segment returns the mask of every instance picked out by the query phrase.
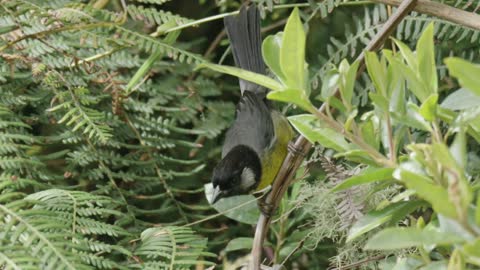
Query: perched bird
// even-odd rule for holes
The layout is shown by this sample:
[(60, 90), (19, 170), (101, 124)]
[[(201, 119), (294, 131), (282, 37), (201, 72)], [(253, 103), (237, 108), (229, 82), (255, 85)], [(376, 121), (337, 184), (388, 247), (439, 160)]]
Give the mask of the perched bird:
[[(250, 193), (261, 190), (269, 186), (274, 180), (287, 153), (287, 147), (294, 134), (286, 118), (279, 112), (273, 109), (271, 104), (266, 100), (267, 89), (261, 86), (251, 82), (240, 80), (241, 97), (236, 109), (236, 113), (234, 122), (227, 132), (222, 151), (222, 159), (213, 171), (212, 182), (214, 188), (211, 201), (213, 203), (224, 197)], [(238, 16), (226, 17), (224, 21), (236, 65), (243, 69), (257, 73), (266, 74), (265, 65), (262, 58), (261, 49), (260, 16), (256, 6), (247, 7), (243, 6)]]

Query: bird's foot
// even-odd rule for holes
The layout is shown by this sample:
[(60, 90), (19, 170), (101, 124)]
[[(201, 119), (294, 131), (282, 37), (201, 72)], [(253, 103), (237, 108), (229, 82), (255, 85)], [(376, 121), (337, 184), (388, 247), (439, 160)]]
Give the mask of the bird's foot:
[(270, 185), (252, 194), (257, 198), (257, 204), (262, 214), (267, 217), (271, 217), (272, 213), (274, 210), (273, 204), (269, 203), (266, 202), (266, 197), (271, 190), (271, 185)]
[(262, 199), (258, 199), (260, 200), (257, 200), (257, 204), (261, 213), (266, 217), (270, 218), (275, 210), (273, 204), (265, 202), (266, 201)]
[(294, 141), (290, 141), (288, 144), (287, 148), (290, 153), (296, 156), (300, 156), (305, 157), (306, 155), (302, 150), (302, 149), (296, 146)]

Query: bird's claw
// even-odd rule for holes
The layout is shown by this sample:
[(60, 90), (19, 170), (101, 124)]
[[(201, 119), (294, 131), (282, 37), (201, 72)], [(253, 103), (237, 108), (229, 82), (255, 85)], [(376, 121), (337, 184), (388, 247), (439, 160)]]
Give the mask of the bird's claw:
[(274, 211), (274, 207), (273, 204), (265, 202), (266, 201), (261, 199), (257, 201), (257, 203), (261, 213), (266, 217), (270, 218), (272, 215)]
[(304, 157), (306, 156), (302, 149), (296, 146), (294, 141), (290, 141), (288, 144), (287, 148), (290, 153), (296, 156), (300, 156)]

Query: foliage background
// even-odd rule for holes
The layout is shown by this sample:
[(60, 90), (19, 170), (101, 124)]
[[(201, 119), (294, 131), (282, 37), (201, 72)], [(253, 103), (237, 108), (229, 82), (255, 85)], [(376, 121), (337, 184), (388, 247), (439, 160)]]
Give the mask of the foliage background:
[[(128, 269), (204, 269), (216, 263), (218, 269), (232, 269), (247, 259), (254, 227), (219, 216), (199, 222), (217, 213), (206, 202), (203, 190), (219, 157), (223, 133), (232, 119), (239, 93), (236, 79), (205, 70), (193, 72), (193, 68), (204, 60), (232, 64), (220, 19), (172, 32), (175, 26), (238, 9), (239, 1), (186, 1), (146, 0), (128, 1), (127, 13), (121, 1), (67, 1), (3, 0), (0, 13), (0, 264), (9, 269)], [(353, 222), (402, 190), (401, 186), (369, 186), (334, 195), (329, 190), (355, 172), (355, 164), (327, 159), (333, 152), (320, 146), (311, 153), (298, 175), (302, 180), (294, 185), (280, 207), (279, 216), (272, 228), (265, 254), (276, 263), (284, 263), (288, 269), (319, 269), (347, 264), (368, 258), (378, 258), (362, 268), (384, 267), (376, 262), (393, 252), (360, 252), (367, 238), (345, 243), (347, 232)], [(280, 31), (293, 6), (299, 6), (308, 32), (307, 59), (311, 76), (312, 98), (318, 96), (328, 74), (344, 58), (353, 59), (376, 33), (391, 13), (387, 7), (365, 1), (339, 1), (310, 2), (258, 0), (264, 19), (265, 35)], [(479, 63), (479, 32), (464, 28), (439, 19), (433, 19), (437, 25), (435, 37), (439, 79), (444, 90), (457, 89), (456, 81), (449, 77), (441, 59), (451, 54)], [(413, 13), (399, 27), (394, 36), (413, 47), (431, 18)], [(355, 105), (369, 107), (367, 92), (375, 87), (365, 73), (356, 86)], [(443, 1), (467, 11), (478, 12), (478, 7), (470, 1)], [(471, 160), (478, 160), (478, 144), (472, 141), (469, 153)], [(300, 112), (290, 105), (282, 108), (288, 115)], [(401, 258), (412, 250), (403, 250), (393, 253)], [(478, 173), (478, 166), (473, 165), (472, 171)]]

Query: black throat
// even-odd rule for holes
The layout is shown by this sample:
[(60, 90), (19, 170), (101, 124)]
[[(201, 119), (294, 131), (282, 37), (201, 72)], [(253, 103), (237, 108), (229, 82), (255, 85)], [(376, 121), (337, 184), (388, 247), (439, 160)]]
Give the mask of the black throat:
[(251, 148), (245, 145), (238, 145), (231, 149), (220, 162), (214, 170), (213, 175), (213, 182), (214, 186), (219, 185), (222, 190), (235, 189), (239, 183), (235, 183), (235, 179), (238, 179), (242, 173), (242, 171), (246, 168), (250, 169), (254, 174), (257, 182), (256, 184), (257, 186), (261, 177), (262, 171), (260, 158), (257, 153)]

